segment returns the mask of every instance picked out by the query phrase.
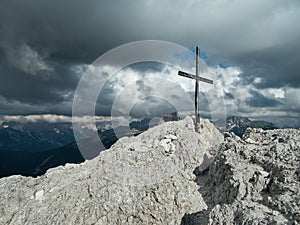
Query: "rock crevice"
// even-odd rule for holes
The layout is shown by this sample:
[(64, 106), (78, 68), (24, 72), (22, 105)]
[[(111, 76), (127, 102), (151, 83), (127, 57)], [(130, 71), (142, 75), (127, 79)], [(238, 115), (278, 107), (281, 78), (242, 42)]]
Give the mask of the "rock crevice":
[(300, 130), (275, 130), (265, 131), (261, 129), (254, 129), (248, 128), (245, 133), (242, 139), (231, 133), (225, 134), (225, 140), (220, 147), (208, 169), (203, 172), (196, 169), (197, 179), (199, 190), (208, 206), (208, 210), (204, 210), (200, 212), (186, 215), (181, 224), (298, 224), (300, 221), (300, 181), (299, 176), (300, 154)]

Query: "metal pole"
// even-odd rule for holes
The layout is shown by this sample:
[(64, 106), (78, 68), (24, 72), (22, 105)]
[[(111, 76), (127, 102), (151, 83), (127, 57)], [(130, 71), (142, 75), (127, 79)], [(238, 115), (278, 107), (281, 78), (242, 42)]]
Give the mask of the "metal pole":
[[(199, 132), (200, 125), (199, 114), (199, 108), (198, 104), (199, 100), (199, 82), (200, 81), (196, 80), (195, 87), (195, 124), (196, 132)], [(199, 74), (199, 64), (200, 50), (197, 45), (196, 50), (196, 75), (198, 78)]]

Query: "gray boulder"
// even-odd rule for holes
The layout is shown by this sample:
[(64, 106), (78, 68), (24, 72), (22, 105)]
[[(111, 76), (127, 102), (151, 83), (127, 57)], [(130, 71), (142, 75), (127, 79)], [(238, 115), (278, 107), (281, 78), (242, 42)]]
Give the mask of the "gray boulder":
[(200, 188), (199, 190), (208, 206), (208, 210), (203, 210), (197, 213), (186, 215), (182, 224), (289, 224), (300, 224), (300, 181), (299, 176), (300, 154), (300, 130), (275, 130), (265, 131), (261, 129), (254, 129), (248, 128), (245, 133), (242, 140), (229, 133), (225, 134), (226, 139), (220, 147), (208, 169), (208, 171), (197, 174), (197, 182)]
[(191, 118), (187, 118), (181, 121), (168, 122), (156, 127), (152, 128), (136, 137), (126, 137), (119, 140), (108, 150), (101, 152), (99, 156), (94, 159), (78, 165), (69, 164), (51, 169), (43, 176), (35, 178), (16, 176), (0, 179), (0, 224), (102, 224), (180, 224), (183, 216), (188, 213), (194, 213), (206, 209), (207, 205), (198, 190), (199, 187), (195, 181), (196, 176), (192, 173), (198, 165), (203, 164), (204, 154), (223, 141), (223, 137), (213, 125), (206, 120), (202, 120), (203, 128), (200, 134), (194, 132), (194, 126)]
[(135, 137), (126, 137), (119, 140), (108, 150), (102, 152), (94, 159), (78, 165), (69, 164), (49, 170), (45, 175), (37, 178), (14, 176), (0, 179), (0, 224), (142, 224), (179, 224), (183, 225), (212, 224), (300, 224), (300, 130), (267, 130), (248, 128), (242, 138), (236, 136), (232, 133), (225, 133), (225, 142), (222, 134), (207, 120), (202, 120), (201, 134), (194, 132), (193, 120), (189, 117), (180, 121), (163, 123)]

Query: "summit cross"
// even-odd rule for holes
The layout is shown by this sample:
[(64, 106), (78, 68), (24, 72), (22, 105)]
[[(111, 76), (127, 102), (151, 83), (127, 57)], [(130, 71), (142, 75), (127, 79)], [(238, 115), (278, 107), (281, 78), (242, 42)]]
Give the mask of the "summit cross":
[(213, 80), (212, 80), (202, 77), (199, 76), (200, 70), (200, 62), (199, 64), (200, 56), (200, 50), (197, 46), (196, 48), (196, 75), (187, 73), (182, 71), (178, 71), (178, 75), (181, 76), (196, 80), (195, 81), (195, 128), (196, 132), (199, 132), (200, 130), (200, 118), (198, 100), (199, 102), (199, 81), (205, 82), (211, 84), (213, 84)]

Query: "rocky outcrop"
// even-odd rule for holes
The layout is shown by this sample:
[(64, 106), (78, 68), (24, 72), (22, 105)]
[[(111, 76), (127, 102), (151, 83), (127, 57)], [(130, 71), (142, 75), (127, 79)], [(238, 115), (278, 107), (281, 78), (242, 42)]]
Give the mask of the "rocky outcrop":
[(70, 164), (49, 170), (45, 175), (37, 178), (14, 176), (0, 179), (0, 224), (179, 224), (183, 225), (212, 224), (300, 224), (300, 218), (300, 130), (265, 130), (248, 128), (242, 138), (230, 133), (224, 133), (225, 139), (212, 124), (205, 120), (201, 120), (203, 127), (200, 134), (195, 133), (192, 118), (187, 118), (181, 121), (164, 123), (137, 136), (121, 138), (108, 150), (104, 151), (96, 158), (78, 165)]
[(201, 172), (197, 171), (197, 182), (200, 188), (199, 190), (208, 206), (208, 209), (194, 214), (186, 215), (182, 224), (300, 224), (300, 181), (299, 176), (300, 154), (300, 130), (275, 130), (265, 131), (261, 129), (254, 129), (248, 128), (245, 133), (242, 139), (233, 134), (225, 133), (226, 140), (221, 146), (208, 170)]
[(180, 224), (183, 216), (188, 213), (194, 213), (206, 209), (207, 205), (200, 193), (193, 172), (196, 167), (206, 163), (208, 151), (214, 148), (223, 141), (223, 137), (208, 120), (202, 120), (203, 128), (200, 134), (194, 132), (193, 122), (191, 118), (187, 118), (181, 121), (165, 123), (159, 126), (152, 128), (136, 137), (126, 137), (119, 140), (108, 150), (101, 152), (97, 158), (77, 165), (71, 164), (51, 169), (43, 176), (36, 178), (17, 176), (0, 179), (0, 224), (118, 224)]

